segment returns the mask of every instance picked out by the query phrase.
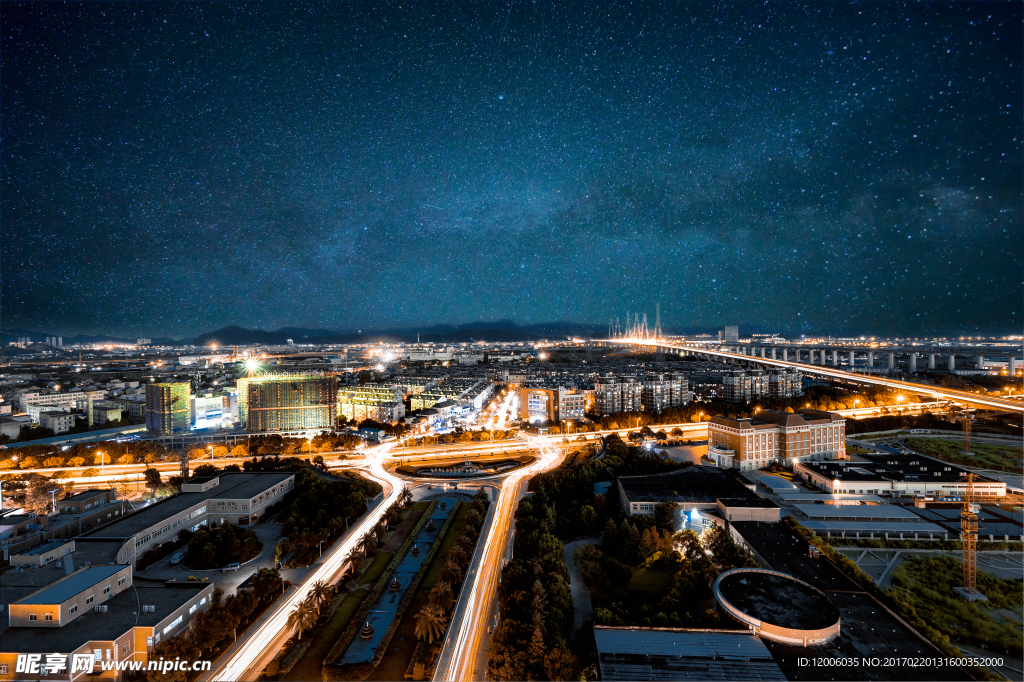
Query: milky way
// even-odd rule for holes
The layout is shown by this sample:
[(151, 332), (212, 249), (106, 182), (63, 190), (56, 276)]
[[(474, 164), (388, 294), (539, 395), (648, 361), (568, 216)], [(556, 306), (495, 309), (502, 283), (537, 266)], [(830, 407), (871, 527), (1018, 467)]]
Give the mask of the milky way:
[(511, 318), (522, 324), (559, 319), (601, 323), (628, 310), (652, 311), (658, 301), (667, 327), (751, 325), (767, 331), (853, 331), (911, 335), (1020, 328), (1022, 316), (1021, 3), (810, 3), (575, 6), (522, 2), (457, 5), (246, 3), (2, 3), (2, 245), (4, 325), (54, 331), (191, 335), (227, 324), (269, 328), (294, 325), (341, 329)]

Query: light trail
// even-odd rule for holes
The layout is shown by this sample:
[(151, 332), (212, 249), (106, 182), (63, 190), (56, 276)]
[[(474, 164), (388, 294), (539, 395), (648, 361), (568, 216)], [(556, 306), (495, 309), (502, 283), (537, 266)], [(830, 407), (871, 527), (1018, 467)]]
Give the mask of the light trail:
[(693, 351), (725, 358), (798, 369), (805, 373), (816, 374), (858, 383), (902, 390), (920, 395), (927, 395), (941, 399), (971, 403), (991, 408), (1024, 413), (1024, 405), (1004, 399), (978, 396), (969, 392), (890, 379), (883, 379), (826, 367), (707, 349), (647, 339), (613, 339), (608, 342), (626, 345), (658, 346), (676, 350)]
[(343, 541), (323, 558), (319, 566), (306, 577), (291, 596), (273, 608), (274, 612), (252, 633), (248, 635), (245, 642), (216, 672), (212, 671), (202, 678), (229, 681), (255, 679), (256, 675), (246, 675), (250, 670), (268, 650), (275, 648), (278, 641), (288, 636), (289, 632), (287, 621), (290, 614), (308, 595), (314, 583), (321, 580), (328, 584), (344, 568), (346, 556), (355, 548), (362, 536), (373, 528), (383, 515), (387, 508), (400, 497), (403, 481), (385, 470), (383, 464), (394, 443), (388, 443), (366, 451), (366, 461), (358, 468), (383, 486), (390, 485), (391, 489), (376, 508), (367, 512), (359, 523), (353, 526)]
[(473, 680), (481, 639), (486, 636), (489, 607), (496, 592), (502, 568), (502, 557), (518, 503), (520, 486), (527, 479), (535, 474), (552, 469), (560, 462), (563, 453), (555, 441), (549, 438), (520, 435), (532, 447), (539, 451), (539, 458), (528, 467), (512, 473), (503, 480), (496, 500), (491, 524), (483, 548), (476, 561), (477, 568), (470, 584), (464, 585), (439, 657), (433, 680), (438, 681)]

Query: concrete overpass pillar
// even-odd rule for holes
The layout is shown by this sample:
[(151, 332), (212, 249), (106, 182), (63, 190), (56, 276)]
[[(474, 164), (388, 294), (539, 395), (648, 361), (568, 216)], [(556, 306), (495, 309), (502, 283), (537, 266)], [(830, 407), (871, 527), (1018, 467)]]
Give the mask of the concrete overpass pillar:
[(891, 352), (887, 354), (888, 356), (887, 366), (889, 370), (895, 369), (895, 353)]
[(977, 369), (985, 369), (985, 363), (984, 356), (983, 356), (979, 354), (977, 357), (977, 363), (976, 365)]
[(778, 350), (774, 347), (773, 346), (770, 350), (770, 356), (772, 360), (776, 360), (776, 350)]
[(839, 354), (838, 350), (833, 349), (832, 354), (832, 365), (838, 367), (840, 363), (839, 358)]
[(928, 363), (928, 369), (933, 371), (936, 367), (935, 361), (936, 353), (930, 353)]
[(867, 367), (874, 367), (874, 354), (872, 351), (868, 351), (867, 354)]
[(1011, 355), (1008, 362), (1008, 368), (1009, 376), (1015, 376), (1017, 369), (1018, 364), (1015, 356)]
[(955, 353), (950, 353), (948, 357), (948, 370), (952, 373), (955, 369)]
[(782, 360), (784, 361), (788, 361), (788, 348), (783, 348), (782, 351)]
[(827, 352), (824, 348), (820, 351), (820, 355), (819, 364), (823, 366), (826, 365), (827, 360), (826, 358)]
[(808, 359), (808, 364), (812, 364), (811, 365), (815, 364), (816, 354), (815, 350), (813, 349), (809, 349), (808, 354), (809, 352)]
[(911, 373), (916, 373), (917, 369), (916, 364), (916, 353), (910, 352), (908, 359), (908, 371)]
[(849, 364), (851, 368), (852, 369), (855, 365), (855, 351), (850, 350), (852, 351), (849, 351)]

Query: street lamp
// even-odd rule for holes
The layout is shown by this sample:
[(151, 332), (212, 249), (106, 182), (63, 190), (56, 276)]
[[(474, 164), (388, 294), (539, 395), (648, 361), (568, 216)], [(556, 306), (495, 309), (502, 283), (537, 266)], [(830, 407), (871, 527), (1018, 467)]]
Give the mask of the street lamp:
[(103, 452), (99, 451), (97, 453), (100, 459), (101, 469), (101, 474), (104, 470), (105, 460), (105, 455)]

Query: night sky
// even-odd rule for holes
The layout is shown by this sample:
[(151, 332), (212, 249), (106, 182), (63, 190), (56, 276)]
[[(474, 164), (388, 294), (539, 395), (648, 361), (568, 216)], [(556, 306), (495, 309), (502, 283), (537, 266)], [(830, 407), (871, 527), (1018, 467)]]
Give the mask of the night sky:
[(741, 323), (750, 331), (850, 331), (912, 336), (980, 330), (1014, 331), (1022, 326), (1022, 54), (1021, 3), (775, 3), (584, 6), (520, 2), (453, 3), (2, 3), (2, 307), (4, 329), (187, 336), (230, 324), (271, 329), (287, 325), (344, 330), (509, 319), (521, 324), (565, 320), (603, 324), (629, 310), (652, 313), (660, 300), (664, 326), (681, 328)]

